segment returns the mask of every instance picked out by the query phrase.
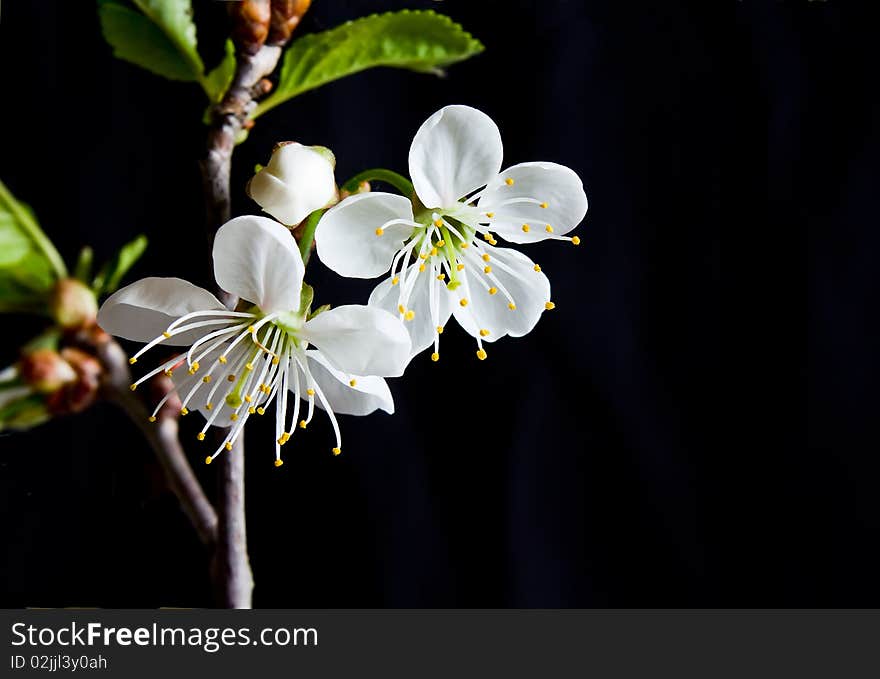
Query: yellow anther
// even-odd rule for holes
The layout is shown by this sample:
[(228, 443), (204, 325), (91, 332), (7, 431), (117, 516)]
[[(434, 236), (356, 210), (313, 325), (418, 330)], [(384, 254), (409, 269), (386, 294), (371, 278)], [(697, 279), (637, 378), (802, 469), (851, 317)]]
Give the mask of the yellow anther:
[(280, 361), (280, 359), (278, 356), (274, 356), (272, 360), (272, 365), (279, 365)]
[(334, 447), (332, 450), (333, 455), (336, 456), (340, 455), (341, 453), (341, 449), (338, 447)]
[(486, 351), (481, 348), (476, 352), (476, 356), (477, 356), (479, 360), (485, 360), (487, 357)]
[(494, 212), (487, 212), (486, 215), (489, 219), (494, 218)]
[(205, 409), (209, 411), (213, 409), (213, 404), (211, 403), (206, 403), (205, 408)]
[(493, 238), (492, 234), (490, 232), (486, 232), (483, 236), (484, 240), (485, 240), (488, 242), (490, 242)]
[(497, 240), (496, 240), (493, 238), (492, 240), (488, 241), (490, 245), (497, 245)]
[(394, 276), (391, 282), (392, 285), (397, 285), (399, 282), (399, 278), (398, 276)]
[(540, 205), (541, 208), (546, 208), (548, 207), (548, 203), (547, 202), (544, 202), (540, 203)]
[(248, 413), (252, 415), (256, 413), (256, 409), (253, 407), (249, 407), (248, 409)]
[(457, 271), (460, 271), (464, 270), (465, 266), (464, 264), (460, 263), (456, 266)]
[(226, 364), (227, 363), (227, 359), (226, 356), (222, 355), (218, 357), (218, 361), (222, 364)]
[(230, 414), (230, 420), (232, 421), (236, 421), (238, 418), (238, 414), (235, 412), (234, 412)]
[(485, 274), (489, 274), (492, 272), (492, 268), (491, 266), (488, 266), (484, 267), (484, 272)]
[(530, 225), (528, 224), (523, 224), (521, 228), (523, 232), (528, 233), (530, 230)]
[(255, 326), (251, 325), (249, 327), (248, 325), (247, 331), (252, 334), (256, 333), (256, 330)]
[(439, 353), (435, 352), (431, 354), (431, 359), (434, 363), (435, 362), (439, 361)]
[(205, 460), (205, 464), (209, 465), (210, 464), (212, 463), (212, 457), (208, 456)]
[(279, 459), (276, 459), (274, 463), (275, 467), (279, 467), (283, 465), (283, 460)]
[(248, 371), (252, 371), (254, 368), (253, 364), (251, 363), (247, 363), (245, 366), (245, 367)]
[(130, 389), (131, 391), (135, 391), (137, 388), (137, 384), (134, 383), (130, 385)]
[(438, 248), (443, 247), (446, 245), (445, 240), (441, 239), (437, 241), (436, 245)]
[(284, 445), (286, 442), (286, 440), (283, 435), (277, 439), (277, 443), (280, 445)]
[(384, 234), (384, 230), (380, 227), (381, 228), (377, 228), (375, 231), (376, 236), (381, 236)]
[(438, 335), (441, 334), (443, 334), (444, 328), (443, 326), (437, 326), (436, 329)]
[(196, 437), (198, 441), (203, 441), (205, 438), (205, 432), (199, 432)]
[(487, 261), (486, 262), (490, 261), (491, 258), (489, 254), (488, 253), (484, 253), (482, 256), (483, 261)]
[(508, 308), (512, 311), (516, 310), (516, 305), (512, 302), (511, 301), (508, 305)]
[(166, 331), (162, 333), (165, 338), (169, 338), (171, 337), (171, 333)]
[(462, 249), (467, 249), (470, 245), (470, 244), (466, 242), (462, 242), (459, 247)]
[(263, 415), (265, 414), (265, 410), (263, 407), (259, 407), (255, 409), (258, 415)]
[(446, 276), (444, 276), (446, 275), (442, 273), (437, 276), (437, 280), (444, 281)]
[(459, 302), (460, 306), (465, 307), (467, 306), (468, 302), (469, 301), (465, 298), (461, 298)]
[(581, 243), (580, 238), (577, 236), (575, 236), (571, 238), (571, 240), (572, 244), (577, 246), (578, 245)]
[(479, 333), (481, 337), (485, 337), (489, 335), (490, 334), (489, 330), (485, 329), (480, 329)]
[(425, 260), (428, 258), (428, 254), (426, 253), (420, 253), (418, 257), (424, 260)]
[(156, 422), (156, 418), (157, 419), (155, 416), (151, 415), (148, 419), (148, 421), (152, 423), (152, 422)]
[(549, 224), (548, 223), (545, 227), (545, 231), (548, 233), (553, 233), (554, 231), (553, 227)]
[(419, 265), (419, 272), (424, 272), (426, 267), (425, 266), (423, 263)]
[(555, 309), (555, 303), (551, 301), (549, 301), (544, 304), (546, 310), (551, 310)]
[(433, 222), (436, 227), (442, 227), (444, 223), (443, 220), (438, 218)]
[(301, 420), (299, 423), (299, 427), (306, 430), (307, 424), (306, 420)]
[(136, 363), (137, 363), (137, 359), (133, 357), (131, 358), (129, 358), (129, 364), (132, 365)]
[(212, 381), (212, 377), (211, 375), (207, 375), (202, 378), (203, 383), (209, 383)]
[(230, 442), (226, 442), (225, 447), (225, 448), (227, 451), (231, 451), (233, 447), (233, 444)]
[(251, 403), (253, 400), (252, 396), (248, 395), (245, 395), (244, 398), (245, 401), (249, 403)]
[(182, 409), (181, 407), (180, 414), (183, 416), (185, 416), (189, 414), (189, 410), (185, 407), (183, 407)]
[(315, 390), (311, 388), (308, 388), (306, 391), (307, 395), (310, 396), (310, 397), (315, 395)]
[(415, 314), (414, 310), (410, 309), (405, 312), (404, 317), (406, 321), (410, 321), (414, 319), (415, 315)]
[(488, 293), (491, 295), (495, 295), (498, 291), (496, 287), (491, 287), (488, 289)]
[(164, 374), (169, 377), (172, 377), (173, 375), (173, 370), (169, 368), (164, 371)]
[(349, 381), (350, 387), (355, 387), (357, 383), (358, 382), (354, 379), (352, 379)]
[(401, 303), (398, 307), (398, 309), (399, 313), (404, 314), (406, 311), (406, 309)]
[(510, 186), (514, 185), (515, 182), (513, 178), (507, 178), (506, 177), (505, 182), (508, 186)]
[(543, 271), (542, 270), (540, 266), (541, 265), (535, 264), (534, 267), (534, 271), (539, 272)]
[(191, 370), (194, 371), (194, 372), (199, 370), (200, 368), (200, 364), (197, 362), (193, 362), (191, 365)]
[(229, 382), (233, 382), (237, 379), (236, 378), (235, 374), (229, 374), (227, 377), (227, 381)]
[(430, 251), (430, 256), (436, 256), (438, 252), (437, 248), (436, 247), (432, 247)]

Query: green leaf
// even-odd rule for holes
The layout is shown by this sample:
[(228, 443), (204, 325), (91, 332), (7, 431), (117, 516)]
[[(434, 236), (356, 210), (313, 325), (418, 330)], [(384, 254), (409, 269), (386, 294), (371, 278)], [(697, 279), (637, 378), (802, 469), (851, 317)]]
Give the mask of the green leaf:
[(93, 256), (94, 254), (92, 248), (88, 246), (84, 246), (80, 252), (74, 270), (74, 277), (82, 282), (87, 283), (91, 273), (93, 262)]
[[(36, 394), (31, 394), (29, 390), (22, 388), (20, 392), (16, 394), (17, 398), (9, 398), (0, 407), (0, 432), (7, 429), (22, 430), (36, 426), (48, 420), (50, 416), (46, 408), (44, 397)], [(8, 397), (14, 396), (10, 394)]]
[(236, 67), (235, 48), (234, 44), (231, 40), (227, 40), (225, 44), (225, 56), (218, 66), (208, 73), (205, 79), (206, 90), (211, 101), (215, 103), (220, 101), (230, 85), (234, 76)]
[(46, 295), (57, 279), (66, 276), (66, 266), (51, 242), (39, 226), (31, 209), (12, 195), (0, 181), (0, 311), (45, 311)]
[(122, 278), (141, 256), (147, 247), (148, 241), (145, 235), (141, 235), (122, 247), (115, 257), (104, 265), (93, 281), (92, 288), (96, 295), (114, 292), (117, 288)]
[(314, 297), (314, 289), (309, 285), (303, 282), (301, 290), (301, 299), (299, 313), (308, 316)]
[(172, 80), (204, 83), (204, 66), (196, 48), (196, 33), (190, 0), (133, 0), (142, 13), (135, 11), (113, 0), (99, 0), (99, 13), (104, 37), (113, 48), (115, 57), (131, 62), (156, 74)]
[(403, 68), (420, 72), (440, 74), (443, 67), (468, 58), (482, 51), (483, 45), (449, 18), (431, 11), (414, 11), (404, 10), (365, 17), (323, 32), (307, 35), (294, 41), (285, 53), (279, 82), (274, 92), (259, 105), (252, 116), (256, 117), (302, 93), (343, 77), (377, 66)]

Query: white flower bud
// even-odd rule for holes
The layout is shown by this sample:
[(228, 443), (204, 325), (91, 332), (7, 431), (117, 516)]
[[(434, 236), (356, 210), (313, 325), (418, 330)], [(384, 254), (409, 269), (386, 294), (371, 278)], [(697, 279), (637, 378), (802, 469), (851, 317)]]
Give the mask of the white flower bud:
[(269, 162), (248, 183), (248, 195), (267, 212), (285, 225), (292, 226), (300, 223), (313, 211), (327, 206), (336, 201), (337, 191), (334, 175), (334, 162), (332, 153), (323, 147), (307, 147), (294, 142), (277, 145)]

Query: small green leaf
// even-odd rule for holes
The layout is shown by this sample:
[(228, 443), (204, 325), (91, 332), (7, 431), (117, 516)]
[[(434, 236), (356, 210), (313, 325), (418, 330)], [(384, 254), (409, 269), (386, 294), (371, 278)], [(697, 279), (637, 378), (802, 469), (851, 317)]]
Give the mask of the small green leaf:
[(93, 263), (93, 251), (91, 247), (86, 246), (81, 249), (78, 257), (74, 271), (74, 277), (82, 282), (87, 283), (90, 277)]
[(314, 291), (313, 287), (307, 284), (303, 283), (301, 290), (301, 300), (299, 313), (306, 317), (310, 312), (310, 308), (314, 298)]
[(484, 49), (482, 44), (449, 18), (431, 11), (414, 11), (405, 10), (365, 17), (319, 33), (310, 34), (295, 40), (285, 52), (279, 82), (274, 92), (259, 105), (252, 116), (256, 117), (302, 93), (338, 79), (372, 67), (383, 66), (403, 68), (420, 72), (440, 74), (442, 68), (475, 55)]
[(142, 10), (143, 14), (112, 0), (99, 0), (99, 14), (103, 33), (106, 40), (113, 48), (115, 56), (135, 64), (156, 74), (172, 80), (202, 83), (204, 67), (196, 49), (195, 27), (189, 0), (135, 0), (135, 4)]
[(234, 44), (231, 40), (227, 40), (225, 44), (225, 56), (218, 66), (208, 73), (205, 79), (206, 90), (211, 101), (215, 103), (220, 101), (231, 83), (234, 76), (236, 67), (235, 48)]
[(3, 211), (0, 214), (0, 267), (6, 267), (19, 261), (31, 250), (32, 246), (30, 239), (20, 229), (17, 221), (11, 213)]
[(92, 283), (92, 288), (96, 295), (110, 293), (116, 290), (122, 278), (141, 256), (147, 247), (148, 241), (145, 235), (141, 235), (122, 247), (115, 257), (106, 263), (99, 272)]
[(20, 430), (28, 429), (47, 421), (50, 417), (46, 407), (44, 398), (40, 395), (31, 393), (30, 389), (22, 386), (17, 392), (4, 394), (5, 398), (0, 406), (0, 432), (7, 429)]
[(320, 314), (325, 312), (331, 309), (331, 304), (326, 304), (319, 307), (312, 312), (308, 315), (306, 320), (310, 320), (314, 318)]

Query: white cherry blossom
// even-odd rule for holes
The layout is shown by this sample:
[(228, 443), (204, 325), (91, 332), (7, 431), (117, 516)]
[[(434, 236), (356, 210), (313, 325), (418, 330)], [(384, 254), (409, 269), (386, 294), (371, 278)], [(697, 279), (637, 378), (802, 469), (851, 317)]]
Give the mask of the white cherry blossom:
[(409, 152), (409, 168), (416, 194), (412, 198), (381, 192), (354, 194), (329, 210), (322, 218), (316, 231), (317, 254), (335, 272), (348, 277), (371, 278), (391, 273), (371, 294), (369, 305), (398, 313), (410, 329), (413, 355), (433, 345), (432, 360), (439, 360), (439, 337), (451, 315), (477, 341), (477, 358), (487, 358), (483, 344), (507, 336), (523, 336), (534, 328), (542, 312), (553, 308), (549, 281), (536, 263), (514, 249), (496, 247), (495, 233), (511, 243), (531, 243), (543, 240), (564, 240), (579, 245), (580, 237), (567, 235), (585, 218), (587, 199), (580, 178), (571, 169), (551, 162), (526, 162), (502, 170), (502, 142), (497, 126), (486, 114), (466, 106), (448, 106), (433, 114), (417, 131)]
[[(326, 411), (336, 434), (335, 455), (341, 452), (341, 436), (336, 414), (365, 415), (378, 408), (393, 413), (393, 400), (383, 377), (401, 375), (410, 356), (410, 340), (400, 320), (378, 308), (356, 305), (343, 306), (308, 316), (312, 289), (303, 285), (304, 265), (295, 240), (284, 226), (265, 217), (245, 216), (231, 220), (217, 232), (213, 252), (215, 275), (219, 286), (245, 300), (234, 312), (227, 309), (210, 292), (177, 278), (145, 278), (118, 291), (103, 303), (97, 321), (108, 333), (147, 344), (129, 360), (134, 365), (150, 349), (160, 344), (184, 347), (185, 354), (171, 358), (138, 379), (131, 388), (162, 372), (172, 377), (182, 404), (182, 415), (198, 409), (207, 419), (197, 438), (203, 441), (210, 425), (230, 427), (222, 443), (205, 461), (209, 463), (225, 449), (229, 451), (251, 415), (264, 414), (274, 400), (276, 408), (276, 467), (281, 465), (280, 449), (298, 426), (304, 429), (313, 418), (316, 406)], [(165, 403), (159, 402), (151, 420)]]

